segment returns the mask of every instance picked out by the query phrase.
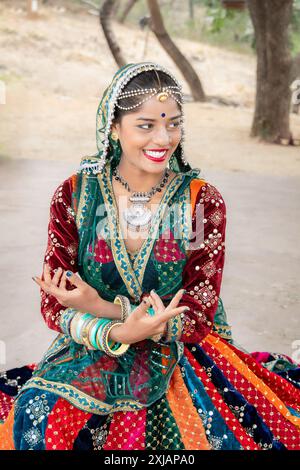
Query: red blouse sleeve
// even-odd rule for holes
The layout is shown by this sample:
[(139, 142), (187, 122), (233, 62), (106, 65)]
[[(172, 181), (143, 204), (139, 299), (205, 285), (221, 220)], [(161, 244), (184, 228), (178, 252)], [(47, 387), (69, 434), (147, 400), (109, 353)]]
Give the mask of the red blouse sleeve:
[(180, 301), (179, 306), (189, 306), (190, 310), (177, 316), (168, 322), (168, 332), (167, 341), (180, 341), (186, 343), (198, 343), (212, 330), (214, 318), (217, 308), (221, 285), (225, 256), (226, 207), (220, 192), (212, 185), (206, 182), (201, 187), (197, 194), (192, 219), (192, 229), (195, 236), (189, 241), (194, 245), (194, 249), (190, 250), (188, 259), (182, 274), (182, 286), (186, 291)]
[[(48, 227), (48, 239), (46, 251), (44, 257), (44, 263), (48, 263), (50, 267), (52, 277), (54, 273), (54, 270), (60, 267), (64, 270), (78, 271), (77, 261), (78, 247), (78, 234), (75, 219), (75, 215), (72, 206), (72, 193), (73, 189), (72, 181), (76, 175), (73, 175), (57, 187), (52, 198), (50, 206), (50, 217)], [(41, 289), (40, 291), (41, 297), (41, 313), (46, 323), (49, 328), (61, 332), (59, 320), (61, 312), (67, 308), (60, 304), (54, 296), (47, 294)], [(67, 281), (67, 289), (72, 290), (74, 287)], [(43, 273), (41, 277), (44, 281)]]

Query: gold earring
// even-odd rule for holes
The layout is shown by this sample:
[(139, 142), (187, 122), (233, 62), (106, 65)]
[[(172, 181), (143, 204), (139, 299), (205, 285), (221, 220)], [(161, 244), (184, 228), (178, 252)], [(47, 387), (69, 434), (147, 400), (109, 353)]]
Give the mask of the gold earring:
[(118, 134), (116, 132), (112, 132), (111, 134), (111, 138), (115, 141), (119, 140), (118, 139)]

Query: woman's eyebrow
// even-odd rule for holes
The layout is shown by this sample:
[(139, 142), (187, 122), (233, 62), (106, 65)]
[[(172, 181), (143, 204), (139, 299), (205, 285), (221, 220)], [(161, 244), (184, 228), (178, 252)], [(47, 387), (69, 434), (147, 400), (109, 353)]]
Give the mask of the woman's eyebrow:
[[(155, 119), (140, 117), (135, 120), (138, 120), (150, 121), (154, 122), (156, 121)], [(183, 115), (180, 114), (176, 116), (174, 116), (168, 119), (173, 120), (179, 118)]]

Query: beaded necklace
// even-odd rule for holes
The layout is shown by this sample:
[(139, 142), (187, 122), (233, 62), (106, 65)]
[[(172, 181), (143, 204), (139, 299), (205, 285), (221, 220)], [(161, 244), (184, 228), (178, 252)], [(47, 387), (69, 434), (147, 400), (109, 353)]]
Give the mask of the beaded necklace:
[[(151, 199), (153, 195), (157, 192), (161, 192), (162, 188), (165, 186), (170, 174), (170, 170), (166, 168), (163, 175), (161, 179), (157, 185), (151, 188), (151, 190), (147, 192), (135, 191), (133, 193), (128, 199), (133, 203), (129, 208), (126, 208), (123, 212), (123, 217), (126, 222), (129, 229), (136, 231), (143, 231), (148, 230), (151, 224), (152, 216), (152, 211), (145, 206)], [(128, 182), (121, 176), (117, 166), (113, 171), (113, 175), (116, 181), (120, 181), (122, 185), (126, 188), (128, 192), (131, 192)]]

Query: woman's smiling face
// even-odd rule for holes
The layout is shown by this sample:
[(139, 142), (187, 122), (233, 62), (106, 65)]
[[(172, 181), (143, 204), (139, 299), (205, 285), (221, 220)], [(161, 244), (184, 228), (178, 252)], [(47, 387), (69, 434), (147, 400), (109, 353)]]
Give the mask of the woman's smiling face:
[(126, 162), (131, 164), (146, 172), (155, 173), (161, 173), (167, 166), (170, 158), (180, 142), (182, 133), (181, 127), (182, 119), (182, 115), (176, 102), (173, 98), (169, 97), (161, 103), (155, 96), (146, 101), (138, 110), (122, 116), (121, 122), (113, 125), (112, 130), (118, 134), (122, 150), (122, 158), (125, 158)]

